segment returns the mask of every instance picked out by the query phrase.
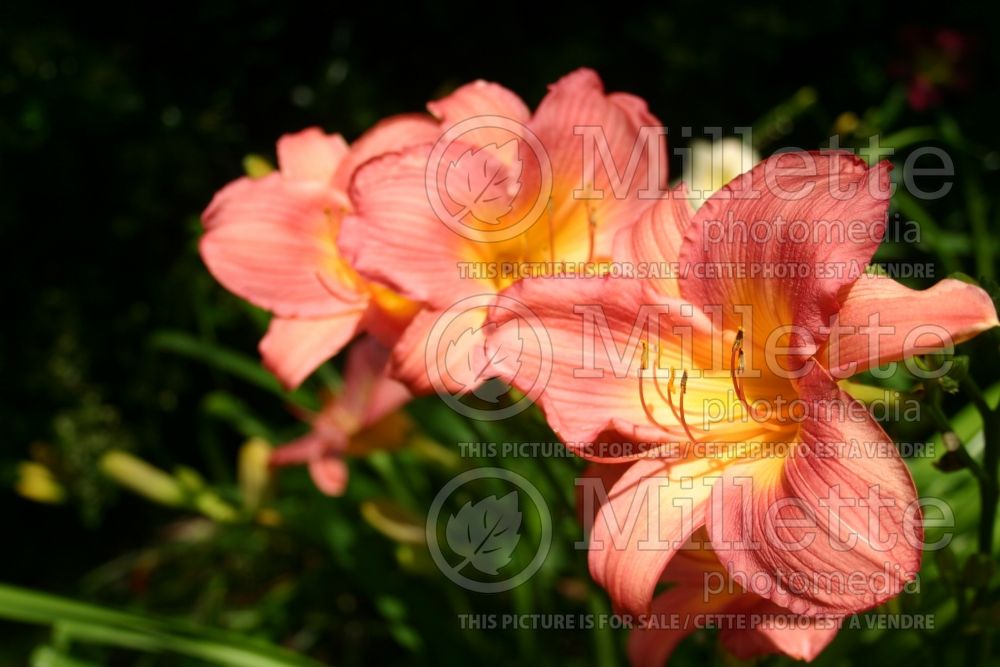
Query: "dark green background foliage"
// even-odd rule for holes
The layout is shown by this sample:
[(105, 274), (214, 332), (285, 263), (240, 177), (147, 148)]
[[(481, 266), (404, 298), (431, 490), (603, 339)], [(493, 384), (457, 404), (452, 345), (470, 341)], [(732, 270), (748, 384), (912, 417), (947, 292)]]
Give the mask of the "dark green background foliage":
[[(509, 86), (534, 106), (550, 82), (582, 64), (597, 68), (609, 89), (638, 93), (669, 128), (671, 145), (683, 145), (680, 127), (756, 125), (764, 153), (789, 145), (815, 148), (828, 141), (842, 112), (855, 112), (866, 128), (887, 134), (914, 127), (955, 156), (958, 176), (950, 196), (902, 215), (921, 219), (922, 242), (887, 246), (885, 259), (935, 263), (939, 278), (956, 269), (978, 277), (993, 275), (999, 163), (996, 12), (985, 3), (938, 3), (930, 10), (877, 3), (673, 3), (671, 7), (621, 13), (625, 5), (575, 6), (540, 17), (538, 9), (489, 5), (490, 15), (471, 21), (469, 2), (398, 9), (363, 2), (347, 11), (250, 0), (186, 6), (135, 4), (123, 10), (79, 4), (10, 3), (0, 11), (0, 246), (3, 250), (4, 326), (0, 327), (0, 480), (4, 538), (0, 559), (4, 582), (145, 614), (160, 614), (271, 641), (335, 664), (601, 662), (620, 660), (621, 633), (462, 632), (455, 613), (607, 611), (605, 598), (586, 583), (585, 555), (570, 548), (579, 533), (570, 507), (575, 462), (561, 461), (545, 473), (521, 469), (567, 501), (557, 515), (557, 545), (545, 569), (526, 590), (500, 597), (465, 594), (360, 520), (358, 503), (385, 493), (421, 512), (451, 473), (407, 452), (353, 465), (350, 494), (342, 500), (321, 498), (301, 472), (283, 473), (274, 504), (286, 520), (283, 529), (212, 525), (121, 491), (101, 476), (95, 462), (110, 448), (123, 448), (164, 469), (192, 467), (224, 498), (234, 498), (236, 451), (249, 433), (283, 442), (304, 429), (272, 389), (177, 351), (184, 342), (220, 347), (251, 357), (267, 318), (218, 287), (196, 255), (200, 213), (216, 189), (241, 174), (241, 161), (249, 152), (271, 156), (278, 135), (315, 124), (353, 138), (384, 115), (415, 110), (464, 82), (483, 77)], [(990, 618), (952, 620), (954, 609), (936, 634), (846, 632), (822, 659), (826, 665), (883, 658), (923, 665), (955, 654)], [(4, 623), (0, 628), (0, 663), (21, 664), (41, 644), (98, 664), (176, 665), (203, 664), (167, 651), (131, 651), (53, 637), (49, 629)], [(938, 106), (918, 112), (907, 107), (903, 93), (908, 72), (927, 66), (927, 56), (910, 44), (930, 39), (920, 28), (957, 28), (965, 35), (965, 56)], [(437, 441), (550, 438), (537, 419), (490, 429), (461, 419), (428, 398), (410, 411)], [(34, 505), (13, 493), (17, 462), (34, 458), (50, 465), (69, 494), (65, 504)], [(995, 342), (985, 338), (964, 347), (980, 386), (992, 385), (999, 369)], [(681, 664), (728, 661), (706, 636), (693, 639), (676, 657)], [(947, 476), (964, 505), (955, 507), (974, 526), (979, 502), (967, 472)], [(908, 606), (947, 598), (957, 585), (943, 569)], [(888, 424), (901, 437), (925, 439), (939, 424)], [(943, 391), (943, 411), (953, 416), (969, 399)], [(799, 110), (785, 104), (806, 86), (817, 98)], [(203, 531), (197, 539), (177, 538), (184, 531)]]

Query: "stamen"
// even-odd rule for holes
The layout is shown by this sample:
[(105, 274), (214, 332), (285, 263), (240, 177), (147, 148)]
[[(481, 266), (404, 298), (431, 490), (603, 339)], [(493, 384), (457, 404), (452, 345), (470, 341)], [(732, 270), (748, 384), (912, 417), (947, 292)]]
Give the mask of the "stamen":
[(684, 397), (686, 393), (688, 375), (685, 369), (682, 374), (680, 385), (679, 403), (680, 421), (687, 435), (692, 442), (695, 440), (686, 422), (684, 408)]
[[(639, 395), (641, 404), (644, 412), (651, 423), (669, 432), (670, 427), (661, 423), (654, 417), (652, 408), (647, 402), (644, 391), (644, 373), (649, 367), (649, 353), (648, 344), (644, 339), (640, 342), (642, 347), (641, 354), (641, 366), (639, 374)], [(654, 385), (656, 382), (656, 377), (654, 372)]]
[(736, 395), (748, 413), (752, 415), (750, 407), (745, 397), (743, 384), (741, 379), (745, 369), (745, 361), (743, 347), (743, 331), (741, 327), (737, 333), (732, 347), (730, 364), (731, 366), (731, 377)]

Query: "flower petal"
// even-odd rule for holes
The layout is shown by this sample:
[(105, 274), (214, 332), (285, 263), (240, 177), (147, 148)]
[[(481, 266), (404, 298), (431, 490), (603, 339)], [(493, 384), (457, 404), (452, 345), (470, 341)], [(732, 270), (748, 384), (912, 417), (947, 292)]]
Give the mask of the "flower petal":
[[(822, 330), (839, 307), (839, 290), (863, 272), (884, 234), (889, 192), (889, 162), (884, 162), (870, 169), (862, 160), (844, 151), (780, 153), (762, 162), (718, 191), (697, 211), (685, 237), (681, 257), (681, 295), (699, 307), (724, 306), (724, 327), (734, 330), (743, 325), (752, 345), (762, 345), (779, 325), (795, 325), (791, 345), (800, 348), (803, 359), (813, 354), (824, 338)], [(754, 323), (748, 327), (733, 308), (750, 304)]]
[[(423, 310), (415, 317), (393, 349), (390, 371), (392, 376), (401, 382), (416, 395), (428, 395), (442, 390), (457, 396), (473, 390), (492, 374), (486, 372), (485, 342), (483, 324), (486, 312), (483, 307), (453, 316), (445, 311)], [(451, 320), (446, 327), (437, 326), (440, 318)]]
[[(659, 460), (641, 460), (634, 463), (614, 485), (597, 511), (589, 538), (589, 566), (593, 578), (607, 590), (617, 610), (636, 615), (648, 613), (655, 588), (666, 566), (688, 539), (705, 522), (705, 512), (712, 489), (712, 479), (707, 477), (717, 466), (717, 462), (706, 459), (695, 459), (689, 462), (673, 464)], [(588, 514), (587, 500), (584, 496), (584, 516)]]
[(356, 212), (343, 220), (338, 242), (342, 251), (357, 271), (370, 280), (383, 283), (404, 296), (445, 309), (459, 298), (495, 289), (489, 280), (460, 279), (459, 262), (478, 260), (477, 251), (466, 239), (451, 231), (434, 213), (429, 204), (425, 183), (425, 170), (429, 153), (429, 146), (418, 146), (370, 161), (356, 172), (350, 195), (356, 206)]
[(832, 324), (831, 337), (823, 349), (821, 358), (835, 378), (844, 378), (887, 363), (904, 359), (922, 348), (943, 348), (963, 342), (990, 328), (1000, 325), (994, 305), (988, 294), (979, 287), (952, 279), (945, 279), (928, 289), (920, 291), (908, 288), (888, 277), (866, 274), (850, 287)]
[(751, 460), (728, 467), (715, 487), (707, 523), (712, 545), (733, 579), (746, 589), (800, 614), (846, 614), (870, 608), (898, 594), (919, 568), (923, 535), (913, 482), (892, 441), (862, 407), (841, 391), (819, 363), (813, 363), (808, 374), (799, 383), (799, 392), (807, 412), (789, 456)]
[(336, 316), (316, 319), (276, 318), (272, 319), (267, 333), (260, 342), (259, 349), (265, 366), (289, 389), (296, 387), (319, 366), (339, 352), (358, 332), (358, 326), (364, 313), (363, 309), (345, 311)]
[(670, 197), (658, 200), (652, 207), (645, 210), (634, 225), (621, 229), (616, 236), (612, 259), (616, 262), (628, 262), (638, 270), (642, 268), (658, 268), (659, 274), (648, 279), (663, 294), (676, 297), (680, 296), (678, 277), (672, 274), (678, 266), (684, 236), (695, 212), (687, 196), (687, 190), (683, 183), (670, 191)]
[(462, 86), (444, 98), (428, 103), (427, 107), (431, 114), (440, 120), (442, 128), (445, 129), (463, 120), (477, 116), (490, 115), (499, 116), (522, 123), (527, 122), (530, 116), (530, 111), (521, 99), (513, 92), (497, 84), (480, 80)]
[[(647, 333), (644, 313), (655, 318), (667, 308), (680, 306), (665, 303), (647, 305), (642, 280), (604, 278), (532, 279), (520, 281), (501, 293), (501, 297), (521, 303), (543, 329), (535, 337), (551, 342), (551, 347), (527, 348), (517, 358), (509, 357), (495, 368), (502, 378), (526, 394), (535, 392), (544, 367), (551, 363), (552, 372), (538, 400), (554, 432), (572, 449), (582, 455), (601, 455), (591, 450), (597, 440), (609, 430), (640, 441), (674, 441), (684, 437), (684, 431), (666, 408), (662, 408), (663, 423), (676, 427), (668, 432), (650, 422), (639, 391), (641, 340)], [(492, 307), (487, 322), (497, 327), (488, 329), (486, 353), (490, 359), (502, 346), (513, 347), (516, 341), (507, 340), (518, 331), (502, 325), (522, 317), (515, 310), (505, 307)]]
[(338, 403), (355, 417), (360, 429), (372, 424), (405, 404), (411, 397), (405, 386), (389, 375), (390, 350), (371, 337), (366, 337), (353, 344), (348, 354), (344, 375), (344, 382)]
[[(700, 529), (684, 547), (678, 551), (662, 574), (661, 581), (670, 584), (670, 588), (654, 598), (648, 623), (631, 633), (628, 640), (628, 654), (632, 667), (663, 667), (679, 642), (719, 614), (727, 612), (730, 604), (748, 597), (739, 587), (725, 586), (725, 571), (711, 550), (700, 546), (708, 542), (704, 530)], [(713, 590), (719, 584), (721, 588)]]
[(325, 452), (321, 455), (309, 462), (309, 470), (311, 478), (321, 492), (330, 496), (339, 496), (344, 494), (348, 480), (349, 470), (346, 461), (338, 454), (331, 452)]
[(748, 594), (726, 609), (727, 613), (740, 613), (749, 621), (742, 627), (724, 626), (719, 633), (720, 642), (739, 660), (747, 660), (762, 655), (781, 653), (798, 660), (811, 661), (834, 639), (840, 628), (840, 620), (832, 617), (795, 615), (770, 601)]
[(296, 133), (283, 135), (277, 142), (277, 151), (279, 168), (283, 177), (294, 180), (311, 181), (323, 184), (329, 184), (342, 160), (346, 157), (349, 150), (347, 143), (340, 134), (328, 135), (318, 128), (312, 127)]
[(408, 147), (435, 141), (440, 133), (438, 123), (425, 114), (401, 114), (381, 120), (352, 143), (350, 152), (339, 166), (333, 180), (334, 188), (347, 193), (354, 173), (361, 165), (375, 158), (388, 153), (401, 151)]
[(320, 317), (337, 313), (362, 299), (349, 279), (344, 280), (339, 272), (340, 260), (333, 241), (330, 213), (333, 204), (329, 188), (311, 183), (289, 181), (275, 173), (261, 179), (241, 178), (228, 185), (216, 195), (203, 215), (206, 232), (200, 243), (201, 255), (212, 274), (230, 291), (258, 306), (284, 317)]
[[(656, 154), (650, 157), (643, 133), (662, 126), (640, 98), (622, 93), (606, 94), (601, 80), (592, 69), (578, 69), (553, 84), (529, 123), (529, 127), (539, 138), (547, 151), (553, 174), (553, 218), (558, 226), (556, 244), (559, 256), (568, 259), (585, 259), (588, 252), (595, 258), (607, 258), (611, 254), (614, 237), (618, 230), (633, 223), (644, 210), (652, 206), (658, 194), (666, 190), (667, 172), (665, 134), (653, 136), (651, 143)], [(593, 128), (597, 131), (594, 165), (585, 164), (588, 142), (596, 139), (579, 133), (592, 131), (585, 128)], [(596, 224), (595, 248), (586, 248), (590, 224)], [(584, 255), (566, 257), (566, 247), (578, 247)], [(586, 190), (594, 196), (589, 200), (575, 190)], [(645, 189), (652, 190), (645, 198), (638, 193)], [(605, 139), (607, 151), (601, 151)]]

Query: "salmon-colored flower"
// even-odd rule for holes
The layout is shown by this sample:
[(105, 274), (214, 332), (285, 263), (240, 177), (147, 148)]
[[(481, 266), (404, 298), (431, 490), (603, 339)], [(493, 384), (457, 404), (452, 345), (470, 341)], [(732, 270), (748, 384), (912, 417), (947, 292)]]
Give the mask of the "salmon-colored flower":
[[(629, 523), (612, 547), (590, 550), (591, 572), (621, 608), (639, 614), (649, 609), (657, 581), (680, 547), (703, 525), (712, 549), (733, 580), (747, 590), (797, 614), (841, 615), (871, 607), (899, 593), (919, 569), (922, 528), (913, 480), (888, 436), (861, 405), (840, 390), (836, 380), (878, 365), (950, 346), (998, 324), (994, 306), (982, 289), (950, 279), (924, 291), (910, 290), (890, 279), (862, 274), (883, 236), (889, 193), (889, 164), (869, 168), (850, 153), (783, 153), (764, 161), (714, 195), (695, 214), (681, 197), (662, 201), (619, 240), (638, 268), (646, 262), (675, 262), (677, 275), (635, 279), (525, 280), (503, 292), (535, 311), (551, 338), (553, 360), (522, 354), (517, 367), (500, 365), (501, 374), (516, 385), (546, 360), (555, 370), (539, 401), (555, 431), (576, 451), (595, 458), (637, 460), (614, 486), (593, 530)], [(487, 352), (503, 345), (508, 311), (491, 310)], [(636, 445), (624, 455), (609, 448), (616, 438)]]
[[(515, 94), (495, 84), (480, 81), (464, 86), (445, 99), (428, 105), (444, 132), (470, 120), (474, 127), (436, 155), (437, 141), (415, 146), (370, 162), (358, 171), (350, 192), (357, 209), (343, 221), (339, 246), (359, 273), (426, 307), (403, 337), (413, 342), (398, 347), (394, 354), (395, 373), (418, 393), (430, 390), (423, 343), (441, 313), (465, 297), (494, 294), (519, 279), (521, 266), (567, 262), (600, 262), (610, 259), (615, 235), (650, 207), (666, 178), (664, 135), (647, 132), (661, 126), (640, 98), (620, 93), (606, 94), (596, 73), (586, 69), (574, 72), (555, 83), (533, 114)], [(481, 359), (484, 306), (464, 318), (472, 334), (457, 337), (441, 349), (462, 348), (453, 359), (477, 358), (460, 372), (449, 359), (438, 359), (459, 388), (469, 390), (475, 379), (490, 377), (481, 367), (489, 361)], [(458, 213), (437, 211), (428, 199), (446, 197), (459, 205)], [(463, 227), (456, 233), (445, 225), (452, 214)], [(513, 226), (522, 231), (507, 238), (502, 232)], [(580, 192), (607, 192), (601, 200)], [(638, 193), (646, 188), (654, 194), (643, 198)], [(463, 265), (472, 268), (463, 276)]]
[(362, 162), (411, 142), (420, 142), (436, 135), (436, 125), (421, 116), (400, 116), (382, 122), (349, 147), (340, 135), (327, 135), (315, 127), (282, 137), (277, 144), (279, 170), (258, 179), (239, 178), (218, 192), (202, 216), (206, 232), (200, 243), (201, 254), (210, 271), (229, 290), (275, 315), (259, 347), (265, 365), (288, 387), (295, 387), (360, 332), (369, 331), (389, 345), (418, 310), (415, 305), (384, 288), (361, 279), (340, 255), (335, 242), (342, 216), (353, 208), (346, 191), (354, 171)]
[[(698, 630), (717, 629), (721, 644), (741, 660), (772, 653), (781, 653), (797, 659), (811, 660), (832, 641), (840, 627), (840, 618), (798, 615), (744, 589), (730, 579), (725, 568), (709, 546), (710, 541), (705, 528), (699, 528), (677, 552), (660, 576), (658, 584), (665, 589), (654, 597), (648, 614), (637, 618), (628, 640), (628, 656), (633, 667), (662, 667), (682, 639)], [(607, 548), (603, 540), (613, 539), (605, 524), (599, 524), (595, 535), (594, 509), (614, 497), (612, 489), (623, 475), (630, 472), (628, 465), (591, 464), (578, 483), (578, 511), (589, 535), (597, 542), (593, 549), (603, 551)]]
[(349, 349), (343, 385), (337, 393), (329, 398), (318, 413), (307, 417), (313, 427), (307, 435), (273, 450), (271, 464), (277, 466), (306, 464), (316, 486), (325, 494), (336, 496), (343, 494), (348, 478), (347, 456), (361, 455), (377, 449), (394, 449), (405, 444), (414, 427), (408, 417), (398, 409), (412, 398), (406, 388), (387, 374), (388, 350), (371, 337), (358, 341)]

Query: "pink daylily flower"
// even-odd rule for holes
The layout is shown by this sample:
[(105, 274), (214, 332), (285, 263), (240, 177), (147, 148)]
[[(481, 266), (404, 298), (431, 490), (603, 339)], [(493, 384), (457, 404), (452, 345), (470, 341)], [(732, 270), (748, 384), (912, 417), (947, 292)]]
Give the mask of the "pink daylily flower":
[[(526, 279), (503, 292), (533, 310), (552, 340), (552, 376), (539, 402), (556, 433), (580, 454), (598, 459), (634, 460), (597, 514), (594, 537), (628, 519), (626, 529), (590, 552), (591, 573), (609, 592), (617, 608), (636, 614), (649, 611), (655, 586), (679, 550), (703, 526), (714, 553), (732, 578), (750, 592), (796, 614), (838, 616), (869, 608), (898, 594), (919, 570), (922, 528), (913, 480), (891, 440), (861, 405), (839, 389), (838, 378), (965, 340), (998, 324), (995, 308), (983, 289), (949, 279), (926, 291), (910, 290), (888, 278), (855, 274), (850, 268), (867, 266), (884, 234), (889, 194), (888, 163), (871, 167), (846, 152), (777, 154), (727, 185), (694, 213), (680, 197), (662, 201), (617, 241), (634, 261), (677, 262), (678, 276), (643, 278)], [(782, 238), (798, 222), (808, 233), (833, 224), (864, 231), (838, 243)], [(517, 386), (544, 362), (538, 355), (523, 354), (516, 365), (499, 365), (500, 375)], [(486, 353), (503, 346), (509, 310), (491, 309)], [(628, 455), (612, 454), (603, 445), (618, 440), (637, 444)], [(765, 273), (794, 266), (810, 267), (805, 274)], [(747, 225), (756, 225), (757, 234), (739, 235)], [(910, 335), (931, 323), (931, 335)], [(850, 576), (861, 585), (842, 586)]]
[(369, 336), (355, 343), (348, 352), (343, 386), (335, 395), (329, 398), (319, 412), (307, 417), (312, 427), (309, 433), (274, 450), (270, 462), (275, 466), (306, 464), (317, 488), (327, 495), (338, 496), (343, 494), (348, 480), (347, 456), (362, 454), (370, 450), (395, 448), (404, 445), (413, 426), (399, 408), (412, 398), (405, 387), (387, 374), (388, 349)]
[(799, 660), (811, 661), (833, 640), (840, 628), (840, 619), (833, 617), (797, 615), (766, 599), (743, 590), (739, 585), (728, 581), (726, 569), (710, 549), (694, 548), (693, 544), (706, 544), (706, 535), (697, 535), (694, 541), (681, 550), (664, 571), (661, 581), (672, 586), (654, 598), (650, 612), (650, 622), (630, 633), (628, 644), (629, 661), (635, 667), (662, 667), (679, 642), (698, 628), (718, 626), (720, 643), (740, 661), (777, 652)]
[(298, 386), (314, 369), (331, 357), (356, 335), (367, 330), (390, 345), (417, 311), (416, 306), (381, 286), (362, 280), (340, 255), (335, 241), (342, 216), (353, 208), (346, 192), (351, 178), (359, 164), (409, 142), (421, 142), (435, 135), (436, 126), (423, 117), (401, 116), (385, 120), (349, 147), (340, 135), (329, 135), (314, 127), (280, 138), (277, 145), (279, 170), (260, 178), (239, 178), (217, 193), (203, 215), (205, 233), (200, 242), (201, 255), (212, 274), (233, 293), (275, 315), (259, 347), (264, 364), (287, 388)]
[[(425, 306), (394, 353), (394, 372), (418, 394), (432, 390), (423, 348), (430, 329), (445, 310), (465, 297), (495, 294), (518, 278), (504, 274), (461, 276), (459, 264), (472, 263), (499, 268), (499, 264), (605, 261), (611, 256), (615, 235), (652, 205), (653, 200), (636, 196), (651, 180), (666, 183), (665, 142), (659, 135), (652, 159), (640, 160), (623, 196), (584, 200), (573, 192), (585, 187), (611, 192), (613, 186), (605, 169), (597, 165), (593, 182), (585, 182), (583, 139), (573, 131), (582, 126), (602, 129), (610, 156), (621, 170), (628, 164), (643, 128), (660, 126), (640, 98), (620, 93), (606, 94), (597, 73), (583, 68), (555, 82), (534, 113), (513, 93), (499, 85), (477, 81), (428, 106), (443, 131), (474, 118), (500, 117), (511, 127), (524, 128), (523, 137), (536, 137), (545, 158), (528, 159), (537, 148), (484, 121), (484, 126), (460, 137), (442, 156), (436, 188), (463, 202), (462, 188), (482, 189), (484, 174), (494, 180), (472, 204), (477, 210), (465, 220), (465, 233), (451, 232), (430, 203), (425, 173), (436, 142), (414, 146), (372, 161), (358, 171), (350, 190), (357, 209), (344, 220), (339, 239), (340, 247), (359, 274)], [(462, 370), (450, 359), (437, 359), (457, 388), (469, 390), (476, 380), (491, 376), (483, 367), (489, 362), (481, 357), (485, 306), (464, 317), (472, 334), (451, 339), (451, 348), (461, 348), (456, 360), (476, 359)], [(491, 236), (499, 219), (528, 220), (526, 232), (502, 241)], [(540, 160), (551, 163), (551, 192), (536, 210), (546, 177)]]
[[(700, 528), (680, 549), (661, 574), (658, 583), (666, 585), (666, 589), (654, 597), (647, 616), (639, 617), (628, 638), (628, 658), (633, 667), (663, 667), (681, 640), (700, 629), (716, 628), (723, 646), (738, 659), (745, 660), (762, 655), (780, 653), (797, 659), (810, 661), (832, 641), (840, 627), (840, 618), (796, 615), (766, 599), (748, 592), (730, 579), (725, 568), (708, 545), (710, 541), (704, 528)], [(607, 493), (629, 469), (628, 465), (591, 464), (583, 476), (599, 483), (602, 492)], [(578, 497), (581, 518), (590, 535), (594, 534), (594, 516), (588, 516), (587, 502)], [(596, 536), (597, 541), (610, 537), (606, 532)], [(599, 543), (595, 548), (603, 549), (605, 545)]]

